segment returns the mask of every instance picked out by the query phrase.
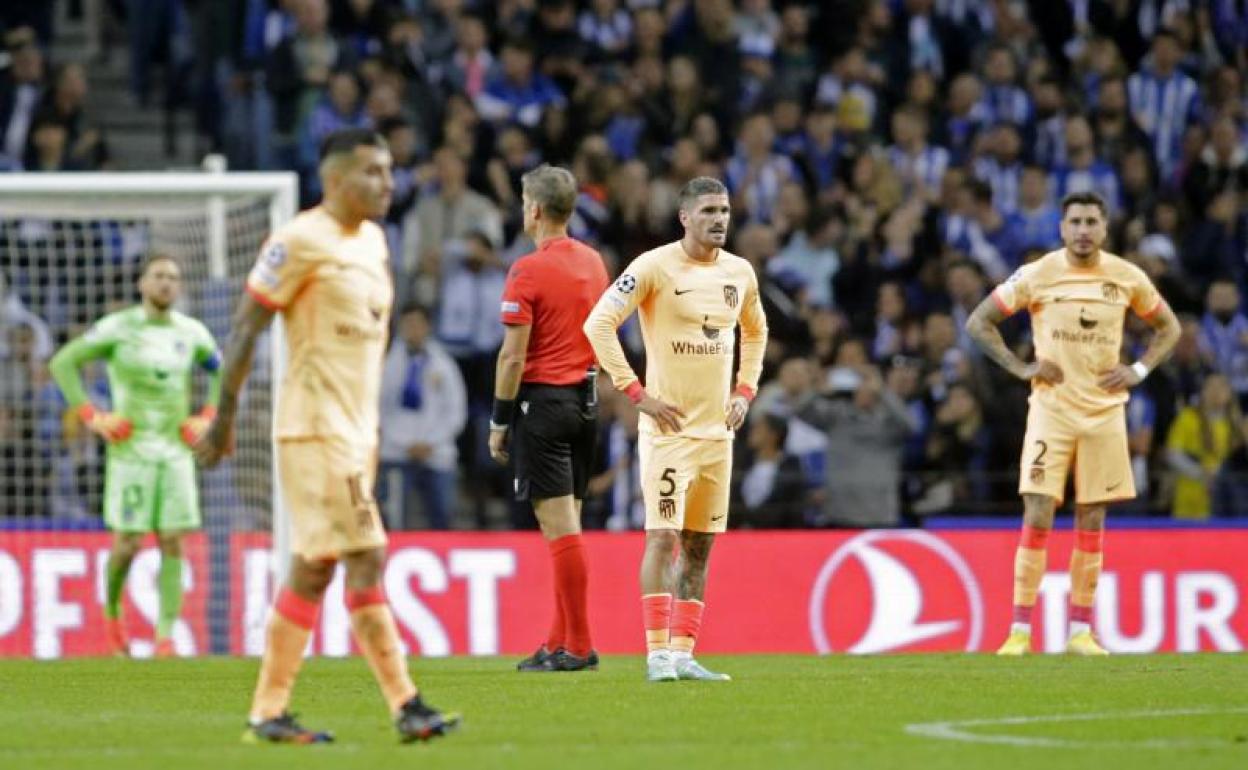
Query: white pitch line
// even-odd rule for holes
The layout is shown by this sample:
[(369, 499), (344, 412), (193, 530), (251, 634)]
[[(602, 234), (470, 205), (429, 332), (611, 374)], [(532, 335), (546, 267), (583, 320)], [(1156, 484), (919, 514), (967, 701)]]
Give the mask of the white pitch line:
[(1150, 739), (1135, 741), (1098, 741), (1010, 735), (987, 735), (970, 732), (967, 728), (990, 726), (1077, 722), (1117, 719), (1156, 719), (1169, 717), (1248, 713), (1248, 707), (1204, 708), (1073, 714), (1060, 714), (933, 722), (908, 724), (903, 728), (907, 734), (946, 740), (1027, 747), (1073, 748), (1113, 747), (1151, 749), (1172, 748), (1219, 748), (1235, 745), (1233, 741), (1226, 739)]

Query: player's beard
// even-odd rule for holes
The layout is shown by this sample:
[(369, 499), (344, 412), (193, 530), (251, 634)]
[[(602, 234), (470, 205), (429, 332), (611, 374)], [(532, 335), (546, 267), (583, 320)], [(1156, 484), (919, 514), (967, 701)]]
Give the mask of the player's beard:
[(1081, 245), (1076, 241), (1069, 249), (1072, 254), (1077, 258), (1081, 260), (1090, 260), (1098, 251), (1100, 246), (1096, 242), (1091, 240), (1085, 245)]

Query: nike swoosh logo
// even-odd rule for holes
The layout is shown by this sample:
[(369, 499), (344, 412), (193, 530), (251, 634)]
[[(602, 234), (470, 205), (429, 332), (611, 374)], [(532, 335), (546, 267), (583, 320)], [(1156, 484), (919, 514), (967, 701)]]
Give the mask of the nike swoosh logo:
[(721, 515), (717, 516), (712, 516), (710, 520), (713, 521), (717, 521), (721, 520), (726, 516), (724, 515)]
[(1122, 484), (1122, 480), (1106, 487), (1106, 492), (1112, 492)]
[(688, 289), (684, 290), (674, 289), (675, 296), (679, 296), (690, 292), (694, 289)]

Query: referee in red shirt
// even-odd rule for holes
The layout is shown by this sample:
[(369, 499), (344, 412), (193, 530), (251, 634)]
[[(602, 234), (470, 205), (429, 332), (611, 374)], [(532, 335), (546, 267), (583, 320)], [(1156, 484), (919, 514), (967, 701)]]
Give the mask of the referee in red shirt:
[(515, 491), (517, 499), (531, 501), (552, 558), (555, 587), (555, 615), (547, 640), (534, 655), (517, 664), (520, 671), (573, 671), (597, 668), (598, 658), (592, 648), (587, 609), (587, 566), (581, 534), (580, 513), (595, 449), (597, 407), (593, 351), (581, 328), (609, 282), (601, 255), (567, 235), (567, 223), (575, 206), (577, 187), (574, 176), (565, 169), (543, 165), (522, 176), (523, 227), (538, 249), (516, 261), (509, 273), (501, 302), (501, 319), (507, 328), (498, 361), (489, 448), (495, 460), (506, 464), (508, 432), (515, 455)]

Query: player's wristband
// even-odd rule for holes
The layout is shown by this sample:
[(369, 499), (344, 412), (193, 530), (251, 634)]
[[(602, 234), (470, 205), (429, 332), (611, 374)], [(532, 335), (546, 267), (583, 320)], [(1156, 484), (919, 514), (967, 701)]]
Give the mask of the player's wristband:
[(96, 411), (91, 403), (87, 402), (79, 406), (76, 411), (78, 418), (84, 423), (90, 423), (96, 415)]
[(1148, 367), (1141, 361), (1136, 360), (1130, 367), (1137, 375), (1140, 381), (1142, 381), (1146, 378), (1150, 371)]
[(734, 394), (744, 397), (748, 403), (752, 403), (757, 393), (748, 385), (742, 383), (737, 385)]
[(640, 403), (645, 396), (644, 388), (639, 381), (635, 381), (623, 390), (625, 394), (634, 405)]
[(500, 429), (504, 429), (511, 424), (514, 408), (514, 399), (503, 399), (495, 398), (493, 404), (491, 419), (491, 429), (494, 430), (496, 425)]

